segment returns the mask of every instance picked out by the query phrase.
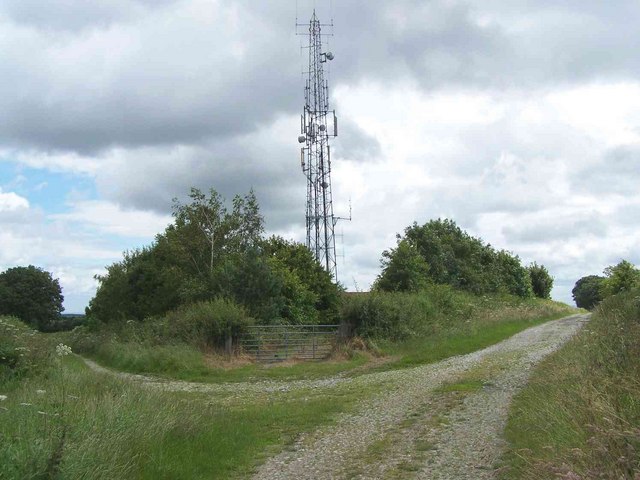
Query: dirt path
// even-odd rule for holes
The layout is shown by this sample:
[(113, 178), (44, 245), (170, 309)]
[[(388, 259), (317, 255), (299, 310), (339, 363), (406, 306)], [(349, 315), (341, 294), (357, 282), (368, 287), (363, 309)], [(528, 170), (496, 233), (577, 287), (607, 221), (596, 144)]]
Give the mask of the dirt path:
[(270, 459), (258, 469), (253, 478), (260, 479), (418, 478), (431, 479), (494, 479), (495, 465), (504, 445), (501, 437), (512, 397), (524, 385), (533, 366), (568, 340), (589, 316), (576, 315), (529, 329), (486, 349), (466, 355), (450, 358), (438, 363), (410, 369), (360, 376), (358, 382), (377, 381), (381, 375), (389, 382), (385, 392), (363, 402), (356, 414), (342, 416), (336, 424), (300, 438), (293, 448)]

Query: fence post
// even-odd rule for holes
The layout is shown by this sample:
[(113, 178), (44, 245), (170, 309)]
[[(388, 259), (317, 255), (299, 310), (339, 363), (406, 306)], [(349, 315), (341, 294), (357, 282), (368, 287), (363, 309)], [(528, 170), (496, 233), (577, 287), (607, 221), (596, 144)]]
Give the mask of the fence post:
[(289, 344), (288, 339), (289, 339), (288, 335), (288, 331), (285, 327), (285, 360), (288, 359), (289, 355)]
[(313, 360), (317, 359), (316, 358), (316, 347), (317, 339), (316, 332), (316, 328), (315, 324), (312, 328), (312, 352)]
[(231, 332), (227, 332), (225, 339), (225, 352), (228, 358), (230, 358), (232, 354), (233, 344), (233, 338), (231, 334)]
[(260, 349), (262, 337), (260, 333), (258, 331), (257, 336), (257, 354), (256, 358), (259, 362), (260, 358)]

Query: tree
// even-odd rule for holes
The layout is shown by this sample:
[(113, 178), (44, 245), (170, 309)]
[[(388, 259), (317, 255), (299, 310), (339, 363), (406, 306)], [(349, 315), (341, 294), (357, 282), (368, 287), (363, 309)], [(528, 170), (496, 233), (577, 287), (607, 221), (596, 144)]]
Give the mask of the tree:
[[(292, 293), (285, 293), (289, 303), (296, 303), (292, 308), (303, 313), (307, 316), (306, 322), (313, 323), (315, 319), (324, 323), (332, 323), (337, 318), (341, 287), (333, 282), (331, 275), (322, 267), (308, 248), (301, 243), (289, 241), (277, 236), (273, 236), (263, 243), (263, 252), (270, 260), (272, 267), (276, 270), (281, 272), (281, 276), (285, 279), (284, 285), (286, 290)], [(302, 305), (311, 305), (311, 311)], [(299, 294), (293, 294), (296, 290)]]
[(602, 292), (602, 286), (604, 281), (604, 277), (594, 275), (590, 275), (579, 279), (572, 290), (572, 295), (577, 307), (592, 310), (603, 299)]
[(214, 189), (210, 190), (208, 197), (197, 188), (192, 188), (189, 196), (191, 203), (183, 204), (174, 198), (173, 215), (176, 222), (166, 230), (165, 235), (167, 241), (175, 244), (176, 249), (180, 250), (188, 265), (200, 274), (213, 271), (216, 264), (223, 256), (243, 252), (258, 245), (264, 230), (264, 221), (259, 212), (259, 206), (253, 190), (243, 197), (236, 195), (233, 200), (233, 209), (229, 213), (224, 205), (224, 200)]
[(429, 277), (436, 283), (447, 284), (460, 288), (474, 290), (478, 286), (476, 276), (481, 275), (482, 265), (481, 261), (484, 246), (481, 240), (471, 237), (452, 220), (446, 219), (438, 219), (429, 222), (422, 226), (415, 223), (405, 230), (405, 237), (416, 249), (429, 267)]
[(539, 265), (535, 262), (528, 267), (533, 293), (537, 297), (545, 299), (551, 299), (550, 295), (553, 285), (553, 278), (544, 265)]
[(626, 260), (623, 260), (616, 265), (605, 268), (604, 273), (607, 276), (603, 282), (602, 289), (603, 296), (606, 297), (636, 288), (640, 287), (640, 270), (636, 268), (633, 264)]
[(174, 222), (158, 235), (151, 246), (125, 253), (122, 260), (108, 267), (105, 275), (97, 276), (100, 285), (86, 312), (95, 319), (105, 322), (126, 319), (139, 319), (161, 316), (179, 307), (220, 298), (234, 302), (246, 309), (251, 317), (261, 324), (332, 322), (337, 314), (339, 299), (339, 289), (305, 246), (275, 237), (263, 240), (263, 221), (254, 193), (234, 197), (231, 212), (225, 206), (224, 200), (213, 188), (207, 196), (197, 189), (191, 189), (190, 203), (184, 204), (174, 200)]
[[(447, 219), (437, 219), (420, 226), (416, 223), (405, 229), (404, 238), (398, 236), (398, 247), (384, 252), (381, 259), (383, 272), (376, 282), (377, 287), (381, 289), (417, 289), (426, 282), (445, 284), (477, 294), (500, 292), (526, 297), (532, 296), (531, 280), (528, 272), (517, 256), (505, 251), (497, 251), (491, 246), (463, 231), (454, 221)], [(423, 280), (418, 280), (424, 275)]]
[(26, 267), (17, 267), (11, 268), (0, 274), (0, 314), (15, 316), (33, 327), (44, 330), (58, 320), (61, 313), (64, 309), (62, 304), (64, 299), (58, 279), (54, 279), (50, 273), (32, 265)]
[(184, 204), (174, 199), (173, 212), (174, 222), (156, 237), (152, 245), (124, 253), (123, 260), (107, 267), (107, 274), (96, 276), (99, 286), (95, 296), (90, 303), (87, 313), (102, 321), (110, 321), (120, 319), (143, 319), (149, 316), (161, 315), (181, 305), (213, 299), (228, 289), (226, 274), (232, 271), (238, 271), (249, 251), (258, 248), (263, 228), (263, 222), (253, 190), (243, 197), (238, 195), (234, 198), (232, 212), (227, 211), (224, 199), (212, 188), (208, 195), (193, 187), (189, 196), (191, 202)]
[(415, 246), (408, 239), (402, 239), (398, 236), (397, 248), (383, 251), (381, 261), (382, 271), (374, 283), (374, 289), (384, 291), (417, 291), (424, 287), (428, 282), (429, 276), (429, 266), (424, 259), (418, 252)]
[(526, 268), (522, 265), (519, 257), (505, 250), (502, 250), (495, 253), (495, 259), (490, 269), (496, 273), (487, 273), (487, 280), (489, 284), (497, 286), (487, 291), (503, 292), (526, 298), (533, 296), (530, 276)]

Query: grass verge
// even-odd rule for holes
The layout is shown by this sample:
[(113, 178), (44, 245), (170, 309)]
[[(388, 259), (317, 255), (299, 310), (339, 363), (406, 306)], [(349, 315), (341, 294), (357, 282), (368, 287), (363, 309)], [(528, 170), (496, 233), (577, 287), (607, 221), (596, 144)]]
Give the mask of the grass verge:
[(401, 341), (380, 340), (378, 345), (383, 353), (398, 359), (385, 365), (383, 369), (405, 368), (438, 361), (452, 356), (465, 354), (482, 349), (506, 339), (528, 328), (575, 313), (577, 310), (561, 303), (538, 299), (520, 299), (513, 297), (474, 297), (467, 294), (465, 303), (459, 301), (452, 315), (446, 316), (435, 316), (430, 323), (431, 334), (416, 335)]
[(371, 356), (358, 351), (349, 351), (343, 360), (296, 363), (266, 366), (247, 363), (233, 364), (221, 367), (222, 362), (211, 362), (208, 355), (194, 346), (186, 344), (164, 344), (149, 325), (128, 322), (115, 331), (106, 330), (97, 332), (77, 331), (68, 335), (73, 349), (103, 365), (122, 371), (200, 382), (238, 382), (265, 379), (292, 380), (328, 377), (343, 373), (357, 375), (368, 372), (409, 367), (437, 361), (450, 356), (464, 354), (489, 346), (532, 326), (567, 315), (575, 311), (566, 305), (546, 300), (494, 295), (477, 296), (457, 291), (445, 286), (431, 286), (428, 290), (418, 293), (377, 293), (346, 296), (342, 314), (344, 321), (353, 324), (356, 334), (366, 335), (374, 351), (388, 357), (391, 361), (368, 364)]
[(581, 332), (560, 350), (549, 357), (536, 368), (526, 388), (519, 393), (512, 404), (506, 432), (509, 448), (503, 459), (502, 479), (544, 479), (567, 478), (638, 479), (640, 472), (640, 291), (612, 297), (604, 301)]
[(344, 360), (331, 360), (320, 362), (307, 362), (266, 365), (247, 363), (236, 366), (232, 363), (226, 368), (207, 365), (207, 356), (196, 348), (189, 345), (156, 346), (136, 343), (114, 341), (98, 347), (85, 355), (103, 365), (123, 372), (154, 375), (167, 378), (207, 383), (238, 382), (257, 380), (282, 380), (313, 379), (334, 376), (342, 372), (348, 371), (367, 363), (368, 357), (361, 353), (354, 353), (351, 358)]
[[(82, 478), (103, 479), (124, 478), (163, 479), (236, 478), (248, 474), (265, 456), (273, 454), (294, 440), (300, 433), (334, 421), (337, 414), (348, 410), (369, 391), (353, 392), (336, 388), (328, 395), (311, 395), (303, 391), (239, 398), (231, 403), (221, 403), (213, 396), (187, 393), (171, 393), (145, 389), (131, 383), (91, 372), (78, 357), (54, 357), (49, 367), (31, 375), (4, 376), (0, 385), (0, 455), (0, 478), (14, 479), (31, 478)], [(39, 348), (52, 349), (44, 336)]]

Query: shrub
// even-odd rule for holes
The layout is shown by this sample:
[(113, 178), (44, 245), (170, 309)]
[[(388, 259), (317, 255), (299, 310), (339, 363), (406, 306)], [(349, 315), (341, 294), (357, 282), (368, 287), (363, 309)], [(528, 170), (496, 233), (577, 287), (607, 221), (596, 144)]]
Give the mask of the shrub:
[(404, 230), (404, 237), (397, 235), (397, 247), (383, 252), (381, 262), (383, 269), (375, 284), (376, 289), (388, 291), (416, 291), (431, 283), (449, 285), (475, 294), (494, 293), (507, 293), (525, 298), (532, 296), (531, 280), (527, 268), (523, 267), (518, 256), (503, 250), (497, 251), (489, 244), (485, 244), (482, 239), (473, 237), (458, 227), (454, 221), (437, 219), (420, 226), (416, 223)]
[(343, 323), (347, 323), (354, 334), (367, 338), (376, 338), (397, 341), (406, 339), (422, 333), (428, 333), (429, 329), (434, 327), (432, 321), (438, 308), (430, 296), (425, 293), (418, 294), (398, 292), (374, 292), (370, 293), (353, 294), (345, 296), (342, 307), (341, 315)]
[(42, 330), (60, 318), (60, 314), (64, 309), (62, 305), (63, 299), (58, 279), (53, 279), (50, 273), (31, 265), (27, 267), (17, 267), (11, 268), (0, 274), (0, 314), (14, 316), (33, 327)]
[(577, 307), (592, 310), (602, 301), (602, 284), (604, 280), (604, 277), (594, 275), (590, 275), (579, 279), (572, 290), (572, 295)]
[(640, 270), (636, 268), (633, 264), (625, 260), (623, 260), (616, 265), (607, 267), (604, 271), (606, 277), (602, 285), (602, 292), (604, 297), (606, 297), (620, 293), (630, 291), (636, 288), (640, 287)]
[(544, 265), (539, 265), (535, 262), (528, 267), (528, 271), (530, 276), (532, 289), (535, 296), (539, 298), (550, 299), (550, 295), (553, 285), (553, 278)]
[(38, 341), (41, 334), (31, 329), (18, 319), (10, 317), (0, 317), (0, 381), (21, 377), (28, 373), (40, 371), (50, 363), (50, 354), (49, 349), (43, 347), (42, 342)]
[(398, 238), (397, 248), (383, 251), (381, 261), (382, 271), (374, 283), (374, 289), (384, 291), (417, 291), (425, 287), (428, 282), (429, 267), (424, 259), (419, 253), (414, 245), (406, 239), (401, 240)]
[(263, 251), (269, 258), (272, 269), (278, 272), (283, 281), (283, 293), (286, 299), (285, 306), (292, 305), (293, 309), (303, 313), (299, 316), (302, 320), (295, 322), (295, 315), (283, 316), (293, 323), (333, 323), (338, 315), (338, 309), (341, 287), (333, 282), (332, 276), (324, 269), (305, 245), (285, 240), (280, 237), (273, 236), (263, 243)]
[(221, 346), (228, 335), (236, 337), (245, 331), (246, 327), (254, 323), (253, 319), (249, 317), (245, 308), (230, 300), (223, 298), (217, 298), (212, 300), (197, 303), (182, 307), (167, 314), (163, 319), (168, 337), (203, 347), (205, 346), (216, 347)]
[(107, 267), (107, 273), (96, 277), (99, 283), (97, 291), (87, 310), (88, 321), (111, 323), (132, 319), (141, 321), (153, 317), (160, 317), (179, 307), (220, 297), (229, 298), (246, 308), (250, 315), (262, 324), (277, 323), (309, 323), (332, 322), (336, 317), (340, 288), (304, 245), (274, 237), (267, 240), (263, 239), (263, 222), (254, 193), (234, 197), (232, 211), (227, 210), (224, 200), (214, 189), (207, 195), (196, 189), (192, 189), (189, 204), (174, 203), (174, 222), (158, 235), (152, 245), (125, 253), (122, 260)]

